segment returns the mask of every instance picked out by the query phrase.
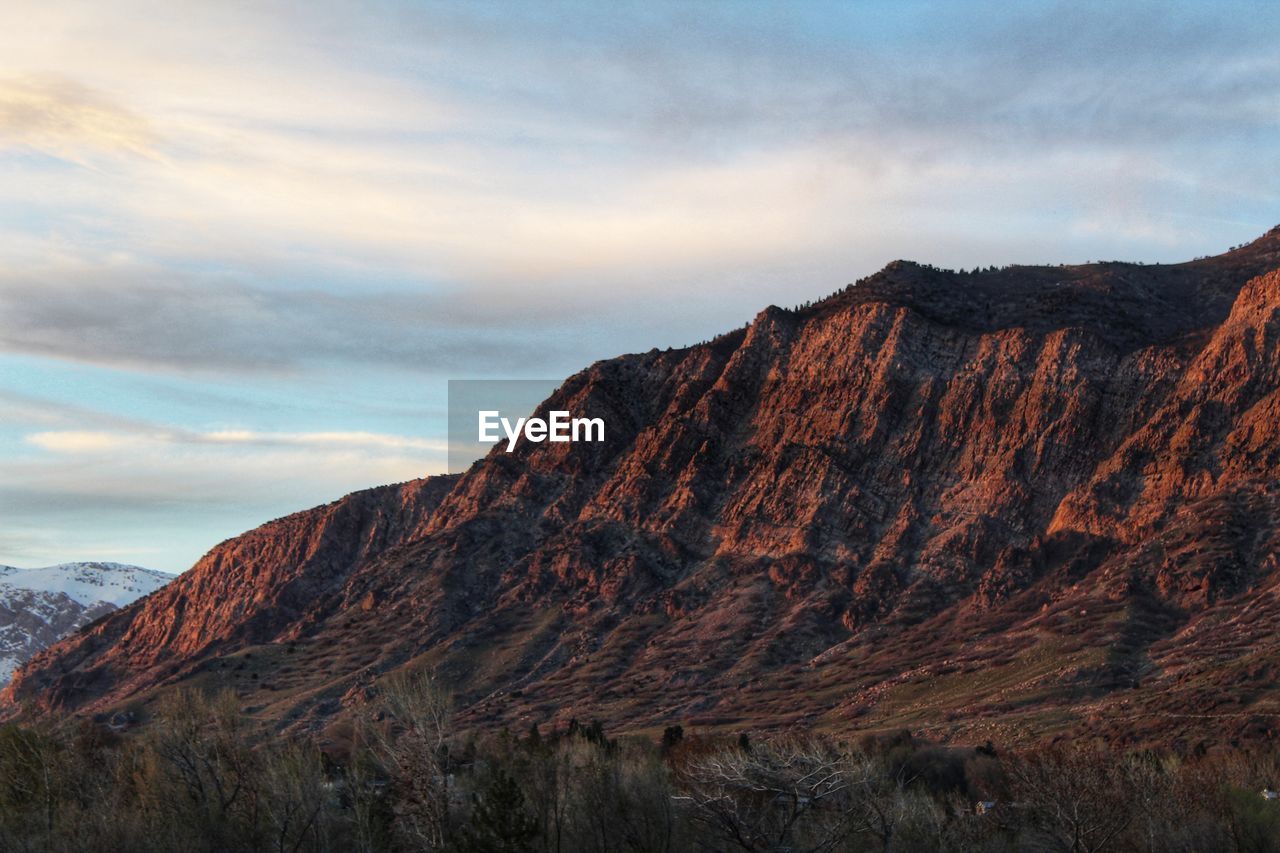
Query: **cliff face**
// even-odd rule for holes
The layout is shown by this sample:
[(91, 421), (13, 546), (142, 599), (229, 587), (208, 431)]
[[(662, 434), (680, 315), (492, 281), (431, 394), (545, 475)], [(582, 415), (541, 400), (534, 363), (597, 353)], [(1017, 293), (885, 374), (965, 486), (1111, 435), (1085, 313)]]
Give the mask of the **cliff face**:
[(568, 380), (544, 406), (605, 419), (604, 444), (528, 444), (489, 456), (463, 475), (375, 489), (272, 523), (219, 546), (161, 593), (112, 615), (39, 656), (16, 675), (8, 699), (48, 709), (99, 710), (178, 682), (234, 685), (255, 713), (279, 725), (320, 725), (361, 701), (382, 674), (404, 665), (433, 665), (456, 685), (465, 721), (517, 725), (574, 715), (632, 728), (677, 721), (712, 726), (928, 727), (941, 736), (1017, 738), (1084, 727), (1118, 736), (1199, 737), (1186, 714), (1215, 715), (1205, 739), (1269, 732), (1280, 701), (1270, 679), (1280, 659), (1275, 633), (1277, 474), (1280, 440), (1280, 232), (1226, 255), (1171, 267), (1109, 264), (957, 274), (902, 262), (804, 311), (764, 310), (748, 328), (702, 346), (603, 361)]

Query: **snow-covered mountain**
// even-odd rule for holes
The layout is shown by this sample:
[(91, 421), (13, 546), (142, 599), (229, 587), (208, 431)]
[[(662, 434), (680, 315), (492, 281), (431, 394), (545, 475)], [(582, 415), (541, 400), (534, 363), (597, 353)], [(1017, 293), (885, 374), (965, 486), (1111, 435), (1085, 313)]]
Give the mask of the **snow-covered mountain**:
[(135, 566), (106, 562), (75, 562), (40, 568), (26, 569), (0, 565), (0, 684), (6, 683), (17, 666), (61, 637), (110, 612), (158, 589), (173, 579), (173, 575)]

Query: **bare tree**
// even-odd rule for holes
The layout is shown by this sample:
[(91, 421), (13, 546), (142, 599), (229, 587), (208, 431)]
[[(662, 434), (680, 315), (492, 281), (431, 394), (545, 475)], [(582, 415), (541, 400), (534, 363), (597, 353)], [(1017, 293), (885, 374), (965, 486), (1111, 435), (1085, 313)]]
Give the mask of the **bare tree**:
[(557, 824), (561, 829), (554, 840), (558, 850), (586, 853), (668, 853), (676, 848), (676, 818), (667, 768), (657, 756), (623, 745), (604, 745), (572, 737), (557, 744), (554, 754), (563, 790), (559, 799), (560, 816)]
[(52, 838), (55, 828), (59, 782), (57, 745), (54, 739), (42, 732), (6, 727), (0, 734), (0, 766), (4, 770), (3, 795), (0, 799), (0, 827), (6, 828), (23, 822), (45, 838)]
[(850, 757), (848, 772), (849, 786), (848, 822), (851, 832), (872, 839), (881, 850), (904, 849), (917, 849), (922, 845), (938, 846), (945, 818), (938, 804), (915, 784), (918, 780), (902, 766), (894, 768), (884, 761), (861, 754)]
[(833, 850), (849, 832), (848, 803), (850, 784), (847, 756), (823, 744), (811, 741), (785, 741), (760, 744), (750, 750), (728, 749), (688, 761), (678, 780), (683, 792), (676, 799), (692, 809), (692, 818), (708, 828), (718, 840), (746, 853), (784, 850), (820, 853)]
[(1115, 760), (1113, 755), (1094, 749), (1083, 747), (1069, 750), (1055, 747), (1021, 758), (1015, 762), (1011, 773), (1014, 789), (1040, 836), (1041, 843), (1050, 848), (1075, 853), (1094, 853), (1115, 848), (1118, 839), (1134, 819), (1132, 796), (1135, 781), (1133, 764)]
[(208, 697), (197, 689), (185, 688), (168, 693), (158, 706), (156, 722), (149, 732), (149, 747), (159, 765), (155, 770), (163, 790), (177, 789), (179, 797), (158, 797), (152, 801), (157, 810), (171, 813), (171, 821), (201, 826), (211, 840), (228, 844), (246, 841), (243, 837), (234, 838), (237, 832), (251, 834), (256, 831), (259, 820), (259, 792), (256, 786), (256, 758), (249, 746), (249, 740), (235, 694), (226, 690)]
[(289, 743), (266, 759), (263, 777), (263, 810), (270, 832), (270, 844), (277, 853), (297, 853), (301, 850), (322, 849), (325, 835), (322, 818), (331, 798), (319, 751), (309, 744)]
[(393, 776), (396, 796), (398, 825), (411, 843), (424, 850), (442, 850), (448, 841), (450, 797), (449, 747), (452, 730), (452, 699), (430, 672), (400, 673), (388, 679), (382, 689), (380, 706), (388, 718), (383, 725), (370, 726), (376, 747)]
[(539, 824), (541, 845), (545, 853), (564, 853), (570, 849), (570, 834), (571, 788), (575, 773), (573, 750), (564, 744), (536, 747), (531, 756), (528, 773), (528, 800), (531, 810)]

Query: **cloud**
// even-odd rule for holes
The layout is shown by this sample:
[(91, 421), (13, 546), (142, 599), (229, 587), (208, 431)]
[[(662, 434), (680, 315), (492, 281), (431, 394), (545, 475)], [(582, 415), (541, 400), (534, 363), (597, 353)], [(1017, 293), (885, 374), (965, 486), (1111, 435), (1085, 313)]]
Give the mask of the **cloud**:
[(26, 431), (21, 439), (27, 452), (0, 456), (0, 514), (7, 519), (34, 518), (54, 510), (73, 515), (166, 512), (178, 506), (205, 508), (250, 506), (297, 509), (314, 503), (317, 495), (333, 497), (380, 482), (398, 482), (443, 471), (447, 444), (443, 439), (355, 430), (291, 431), (228, 427), (193, 429), (123, 418), (84, 407), (57, 404), (23, 394), (0, 394), (0, 402), (21, 404), (36, 420), (54, 428)]
[(151, 156), (154, 152), (155, 134), (145, 119), (114, 103), (102, 94), (81, 83), (60, 77), (29, 77), (0, 79), (0, 146), (20, 145), (55, 157), (80, 162), (91, 152), (107, 152)]
[[(501, 16), (467, 7), (434, 6), (407, 14), (409, 33), (457, 46), (447, 53), (449, 78), (482, 78), (488, 85), (473, 94), (485, 105), (502, 96), (526, 113), (559, 114), (567, 135), (585, 136), (584, 125), (619, 146), (642, 146), (652, 155), (708, 161), (808, 138), (859, 137), (942, 157), (1004, 149), (1023, 150), (1028, 142), (1057, 146), (1150, 144), (1190, 138), (1207, 141), (1275, 126), (1279, 61), (1271, 49), (1277, 12), (1254, 2), (1195, 7), (1187, 4), (1062, 2), (940, 4), (907, 2), (885, 9), (861, 5), (799, 4), (771, 14), (745, 14), (735, 6), (654, 4), (646, 13), (633, 7), (594, 15), (565, 3), (503, 10)], [(1229, 126), (1203, 124), (1213, 118), (1227, 120)]]
[(145, 371), (181, 371), (279, 372), (328, 363), (398, 365), (446, 371), (464, 368), (497, 369), (500, 365), (545, 363), (560, 354), (561, 348), (538, 329), (516, 329), (516, 318), (543, 315), (552, 326), (559, 322), (553, 305), (505, 304), (474, 292), (458, 294), (403, 291), (348, 292), (310, 287), (294, 289), (245, 284), (221, 275), (178, 273), (139, 264), (93, 266), (77, 262), (0, 276), (0, 313), (8, 319), (0, 328), (0, 350)]
[(122, 546), (99, 540), (89, 545), (73, 545), (50, 531), (36, 536), (14, 537), (0, 536), (0, 552), (11, 556), (5, 558), (23, 563), (19, 568), (35, 568), (55, 564), (49, 561), (47, 554), (56, 553), (58, 562), (70, 562), (79, 560), (92, 561), (118, 561), (122, 559), (129, 563), (150, 562), (149, 556), (162, 554), (164, 549), (144, 546)]
[(79, 423), (92, 422), (98, 425), (128, 430), (144, 430), (151, 427), (144, 421), (109, 413), (83, 406), (52, 401), (40, 396), (0, 388), (0, 408), (9, 424), (62, 426)]
[(79, 430), (66, 430), (34, 433), (26, 436), (27, 443), (46, 450), (62, 453), (93, 453), (116, 450), (127, 445), (131, 439), (122, 435), (109, 433)]
[[(14, 68), (59, 67), (60, 77), (12, 77), (0, 92), (0, 133), (51, 151), (124, 150), (155, 153), (65, 175), (37, 164), (8, 175), (0, 216), (15, 224), (0, 233), (0, 349), (133, 370), (270, 372), (349, 364), (501, 371), (511, 363), (557, 373), (628, 346), (687, 342), (736, 324), (779, 295), (783, 275), (809, 299), (902, 254), (950, 265), (1122, 255), (1122, 240), (1146, 250), (1238, 242), (1272, 224), (1276, 187), (1256, 142), (1280, 117), (1280, 65), (1263, 28), (1187, 10), (1036, 4), (996, 17), (903, 7), (907, 27), (886, 28), (873, 13), (835, 7), (763, 16), (705, 7), (624, 8), (600, 16), (575, 7), (385, 6), (385, 17), (354, 16), (340, 4), (301, 19), (286, 6), (184, 8), (172, 17), (102, 13), (90, 4), (68, 12), (37, 4), (28, 11), (46, 37), (39, 47), (0, 34), (0, 45)], [(1258, 218), (1221, 241), (1223, 220)], [(686, 308), (674, 319), (665, 302), (679, 299)]]
[[(767, 264), (790, 252), (833, 251), (897, 198), (929, 195), (929, 184), (903, 179), (912, 171), (1031, 164), (1039, 198), (1109, 186), (1111, 171), (1087, 172), (1097, 161), (1123, 162), (1151, 210), (1169, 209), (1156, 195), (1166, 172), (1223, 183), (1224, 194), (1255, 188), (1267, 162), (1198, 157), (1179, 146), (1230, 147), (1275, 127), (1280, 108), (1279, 63), (1262, 28), (1146, 5), (1130, 10), (1034, 5), (985, 29), (960, 13), (884, 40), (856, 12), (826, 7), (824, 32), (796, 15), (760, 18), (704, 7), (584, 14), (570, 5), (505, 9), (503, 15), (468, 7), (400, 8), (335, 32), (342, 8), (301, 21), (269, 3), (260, 12), (187, 9), (177, 20), (146, 21), (119, 33), (115, 20), (55, 30), (65, 73), (91, 75), (163, 133), (165, 161), (121, 166), (101, 179), (84, 176), (74, 195), (99, 211), (77, 211), (76, 227), (102, 226), (106, 244), (170, 263), (175, 259), (281, 267), (343, 268), (359, 275), (414, 274), (427, 281), (494, 291), (571, 279), (578, 295), (591, 277), (615, 277), (644, 264), (685, 270), (722, 261)], [(87, 64), (86, 30), (140, 44), (129, 61)], [(241, 47), (228, 56), (192, 37), (200, 26)], [(45, 180), (9, 189), (39, 204)]]
[(420, 437), (355, 431), (295, 432), (225, 429), (199, 431), (144, 424), (132, 429), (118, 423), (108, 429), (91, 424), (83, 428), (34, 431), (23, 436), (28, 452), (0, 457), (0, 515), (11, 530), (0, 536), (0, 553), (11, 559), (56, 561), (75, 556), (117, 556), (174, 570), (183, 569), (219, 537), (233, 535), (266, 520), (381, 483), (399, 482), (444, 471), (445, 443)]
[(318, 495), (334, 499), (346, 493), (380, 483), (399, 482), (444, 471), (443, 453), (413, 449), (325, 446), (319, 447), (285, 443), (278, 446), (133, 440), (115, 437), (110, 441), (85, 435), (44, 435), (31, 443), (54, 453), (50, 458), (12, 458), (0, 461), (0, 504), (9, 523), (55, 515), (63, 525), (91, 516), (97, 521), (126, 514), (134, 524), (156, 524), (182, 506), (197, 511), (250, 510), (250, 518), (269, 519), (273, 510), (293, 511), (316, 503)]
[(129, 433), (91, 430), (63, 430), (35, 432), (24, 436), (28, 444), (52, 452), (66, 454), (93, 454), (130, 448), (143, 449), (175, 444), (302, 448), (358, 449), (377, 451), (397, 450), (447, 452), (447, 441), (357, 431), (337, 432), (265, 432), (250, 430), (217, 430), (201, 432), (171, 429), (154, 429), (150, 431)]

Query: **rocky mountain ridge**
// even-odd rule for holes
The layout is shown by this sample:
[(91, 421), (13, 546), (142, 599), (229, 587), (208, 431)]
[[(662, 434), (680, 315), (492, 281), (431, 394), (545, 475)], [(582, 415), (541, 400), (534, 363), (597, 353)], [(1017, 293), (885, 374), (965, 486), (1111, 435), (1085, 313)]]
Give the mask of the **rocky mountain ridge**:
[(359, 706), (385, 674), (405, 666), (433, 666), (456, 687), (463, 721), (484, 727), (597, 716), (617, 730), (683, 723), (709, 727), (918, 728), (946, 738), (1015, 740), (1085, 730), (1117, 738), (1212, 741), (1272, 733), (1280, 719), (1276, 476), (1280, 445), (1280, 229), (1227, 254), (1177, 265), (1099, 264), (958, 273), (901, 261), (805, 310), (765, 309), (748, 327), (697, 347), (604, 360), (569, 379), (543, 406), (606, 419), (605, 443), (523, 445), (510, 454), (495, 451), (464, 474), (376, 488), (268, 524), (217, 547), (173, 585), (56, 645), (20, 670), (5, 697), (11, 708), (93, 711), (147, 699), (177, 683), (232, 686), (265, 725), (324, 728)]

